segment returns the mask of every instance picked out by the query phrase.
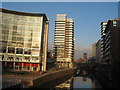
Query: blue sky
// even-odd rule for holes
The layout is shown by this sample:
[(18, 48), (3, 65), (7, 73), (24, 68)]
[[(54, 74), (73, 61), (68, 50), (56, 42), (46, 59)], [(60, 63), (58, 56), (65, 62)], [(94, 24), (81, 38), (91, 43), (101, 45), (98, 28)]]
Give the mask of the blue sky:
[(116, 2), (22, 2), (15, 2), (17, 3), (11, 2), (3, 2), (2, 5), (2, 7), (7, 9), (26, 12), (44, 13), (46, 14), (49, 19), (50, 17), (49, 32), (49, 49), (52, 49), (54, 40), (54, 32), (55, 24), (56, 14), (67, 14), (68, 19), (69, 18), (73, 18), (74, 19), (75, 27), (75, 59), (77, 59), (82, 56), (83, 53), (85, 52), (89, 53), (90, 56), (91, 54), (91, 45), (97, 41), (99, 38), (100, 40), (101, 25), (100, 27), (101, 22), (106, 21), (107, 21), (110, 19), (116, 19), (114, 18), (118, 17), (118, 3)]

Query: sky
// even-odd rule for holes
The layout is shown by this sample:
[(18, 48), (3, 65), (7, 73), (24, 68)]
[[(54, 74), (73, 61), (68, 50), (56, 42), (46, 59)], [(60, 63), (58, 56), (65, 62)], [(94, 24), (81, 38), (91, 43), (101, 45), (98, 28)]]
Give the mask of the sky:
[(110, 19), (114, 19), (118, 17), (118, 3), (116, 2), (2, 2), (2, 8), (18, 11), (26, 12), (41, 13), (45, 13), (50, 20), (49, 25), (49, 42), (48, 46), (50, 50), (51, 49), (53, 48), (55, 24), (56, 16), (56, 14), (67, 14), (67, 18), (73, 18), (74, 22), (74, 26), (75, 46), (75, 59), (79, 59), (81, 57), (82, 59), (83, 53), (88, 53), (88, 56), (91, 56), (91, 52), (92, 44), (98, 41), (101, 37), (101, 22), (107, 21)]

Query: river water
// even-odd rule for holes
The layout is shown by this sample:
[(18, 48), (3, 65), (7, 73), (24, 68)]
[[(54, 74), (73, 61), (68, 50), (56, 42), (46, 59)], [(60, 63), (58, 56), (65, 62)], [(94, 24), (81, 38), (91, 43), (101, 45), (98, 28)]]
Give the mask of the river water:
[(95, 82), (89, 78), (88, 77), (84, 77), (76, 76), (77, 77), (73, 77), (63, 83), (60, 84), (55, 87), (55, 90), (60, 90), (64, 89), (65, 90), (74, 90), (78, 89), (89, 88), (89, 90), (93, 90), (94, 87), (95, 89)]
[(73, 84), (73, 90), (77, 88), (92, 88), (92, 83), (93, 83), (91, 79), (86, 77), (74, 77)]

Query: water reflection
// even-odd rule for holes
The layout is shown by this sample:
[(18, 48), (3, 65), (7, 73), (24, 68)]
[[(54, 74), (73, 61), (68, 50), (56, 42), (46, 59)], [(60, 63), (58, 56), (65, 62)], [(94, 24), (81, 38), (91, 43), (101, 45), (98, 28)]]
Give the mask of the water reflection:
[(70, 90), (73, 89), (73, 77), (63, 83), (56, 86), (55, 89), (56, 90), (64, 90), (62, 89), (66, 90)]
[(95, 82), (89, 78), (87, 77), (82, 77), (76, 76), (78, 77), (73, 77), (63, 83), (56, 86), (55, 86), (54, 90), (64, 90), (62, 89), (67, 90), (73, 90), (83, 88), (90, 88), (92, 90), (93, 87), (94, 89)]
[(92, 88), (92, 80), (90, 78), (84, 77), (74, 77), (73, 88), (73, 90), (77, 88)]

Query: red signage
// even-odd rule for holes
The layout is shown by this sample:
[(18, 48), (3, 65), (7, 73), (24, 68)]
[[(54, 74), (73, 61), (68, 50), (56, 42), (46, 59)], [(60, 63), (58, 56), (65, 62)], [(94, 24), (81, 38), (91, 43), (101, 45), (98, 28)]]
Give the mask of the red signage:
[[(23, 67), (24, 66), (30, 67), (30, 63), (23, 63)], [(38, 67), (40, 65), (38, 64), (31, 64), (31, 67)], [(22, 63), (19, 63), (16, 65), (21, 66), (22, 66)]]
[(32, 64), (32, 67), (38, 67), (38, 64)]
[(24, 66), (30, 66), (30, 63), (24, 63)]
[(19, 66), (22, 66), (22, 63), (18, 63)]

